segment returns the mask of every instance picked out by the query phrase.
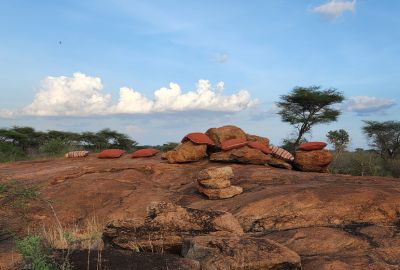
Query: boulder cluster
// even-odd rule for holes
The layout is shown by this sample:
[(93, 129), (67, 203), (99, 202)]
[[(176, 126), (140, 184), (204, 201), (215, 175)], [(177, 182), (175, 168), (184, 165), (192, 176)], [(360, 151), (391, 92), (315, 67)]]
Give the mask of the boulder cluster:
[(228, 166), (225, 167), (213, 168), (200, 171), (197, 177), (198, 191), (206, 196), (210, 199), (223, 199), (230, 198), (237, 195), (242, 193), (243, 189), (240, 187), (231, 185), (231, 180), (234, 176), (232, 168)]
[[(277, 146), (270, 146), (268, 138), (248, 134), (238, 127), (231, 125), (215, 128), (210, 128), (204, 133), (197, 132), (188, 134), (182, 139), (181, 144), (177, 146), (174, 150), (169, 151), (162, 156), (170, 163), (182, 163), (198, 161), (207, 157), (210, 161), (262, 165), (267, 165), (278, 168), (289, 169), (295, 168), (302, 171), (315, 172), (327, 172), (328, 167), (332, 161), (332, 154), (327, 150), (323, 150), (327, 143), (321, 142), (311, 142), (300, 145), (299, 150), (293, 154)], [(219, 198), (225, 191), (242, 193), (236, 187), (231, 186), (215, 189), (207, 188), (199, 184), (199, 191), (211, 198)]]

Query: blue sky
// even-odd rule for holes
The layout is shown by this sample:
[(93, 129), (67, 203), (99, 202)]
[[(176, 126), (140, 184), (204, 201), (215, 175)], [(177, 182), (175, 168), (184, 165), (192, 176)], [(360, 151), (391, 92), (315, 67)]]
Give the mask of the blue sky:
[(315, 127), (308, 139), (325, 141), (325, 134), (332, 129), (345, 128), (351, 135), (353, 147), (366, 147), (367, 141), (361, 132), (362, 120), (399, 120), (400, 75), (400, 1), (349, 0), (277, 1), (16, 1), (2, 1), (0, 8), (0, 127), (16, 125), (30, 125), (42, 130), (57, 129), (78, 131), (99, 129), (109, 127), (127, 133), (143, 144), (156, 144), (168, 141), (178, 141), (186, 132), (203, 131), (210, 127), (227, 124), (235, 124), (250, 132), (270, 137), (273, 144), (278, 144), (294, 130), (289, 125), (281, 122), (273, 106), (280, 96), (287, 93), (295, 86), (320, 85), (325, 88), (334, 87), (343, 92), (348, 100), (340, 107), (344, 112), (336, 123)]

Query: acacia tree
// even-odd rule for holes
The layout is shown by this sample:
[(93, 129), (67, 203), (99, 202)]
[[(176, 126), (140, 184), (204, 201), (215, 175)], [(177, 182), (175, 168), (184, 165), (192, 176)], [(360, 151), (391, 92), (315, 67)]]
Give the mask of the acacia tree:
[(283, 121), (295, 126), (297, 130), (297, 137), (294, 144), (296, 148), (305, 134), (311, 130), (312, 126), (317, 124), (328, 123), (336, 120), (340, 114), (340, 111), (331, 107), (332, 104), (341, 103), (344, 99), (344, 95), (333, 88), (322, 90), (320, 86), (312, 86), (308, 87), (296, 87), (287, 95), (283, 95), (280, 97), (281, 101), (277, 102), (277, 106), (281, 109), (278, 113), (281, 117)]
[(330, 143), (334, 146), (336, 152), (339, 153), (343, 152), (346, 149), (349, 142), (349, 135), (346, 130), (342, 129), (338, 129), (340, 130), (332, 130), (327, 133), (327, 135), (326, 135), (329, 142)]
[(371, 145), (379, 151), (382, 158), (387, 159), (385, 158), (394, 159), (400, 152), (400, 121), (386, 121), (382, 122), (374, 121), (364, 121), (366, 125), (363, 127), (363, 131), (371, 142)]

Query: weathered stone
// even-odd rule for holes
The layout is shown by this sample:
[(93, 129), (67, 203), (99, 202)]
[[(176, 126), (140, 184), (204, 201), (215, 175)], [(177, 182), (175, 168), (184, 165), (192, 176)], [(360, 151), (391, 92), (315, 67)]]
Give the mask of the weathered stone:
[(271, 157), (271, 158), (268, 162), (267, 160), (267, 164), (273, 167), (286, 169), (290, 170), (292, 169), (292, 165), (288, 163), (283, 160), (277, 158)]
[(194, 144), (194, 143), (190, 141), (186, 141), (178, 146), (173, 150), (167, 152), (165, 156), (169, 163), (183, 163), (197, 161), (203, 159), (206, 155), (207, 147), (208, 146), (203, 144), (201, 145)]
[(204, 188), (201, 186), (198, 187), (199, 192), (205, 195), (210, 199), (225, 199), (233, 197), (242, 193), (243, 191), (242, 187), (236, 186), (231, 186), (224, 188), (220, 189)]
[(212, 178), (210, 179), (206, 179), (198, 180), (199, 185), (207, 189), (223, 189), (228, 187), (231, 186), (231, 183), (229, 179), (223, 178)]
[(257, 149), (252, 148), (245, 146), (238, 149), (234, 149), (226, 151), (218, 152), (211, 154), (210, 159), (211, 161), (224, 162), (233, 162), (249, 164), (255, 164), (264, 165), (271, 158), (270, 155), (267, 155)]
[(199, 236), (184, 240), (181, 256), (200, 261), (201, 269), (206, 270), (243, 270), (247, 269), (258, 270), (278, 269), (297, 270), (301, 270), (301, 260), (298, 254), (291, 250), (271, 240), (262, 238), (242, 237), (235, 236), (231, 237)]
[(211, 128), (206, 131), (206, 133), (215, 144), (219, 147), (221, 147), (221, 143), (227, 140), (234, 139), (246, 139), (246, 135), (244, 131), (241, 129), (235, 126), (231, 125), (221, 127), (217, 128)]
[(116, 246), (120, 248), (138, 251), (165, 252), (177, 253), (180, 250), (184, 236), (195, 235), (203, 235), (215, 232), (222, 232), (241, 235), (243, 231), (236, 218), (230, 213), (220, 211), (204, 210), (185, 208), (169, 203), (158, 203), (148, 209), (148, 217), (144, 219), (135, 219), (115, 220), (108, 223), (103, 233), (103, 237), (107, 246)]
[(234, 174), (232, 168), (229, 166), (225, 166), (223, 167), (214, 167), (202, 170), (198, 173), (197, 178), (198, 180), (214, 178), (220, 178), (229, 179), (233, 178)]
[(302, 171), (311, 172), (326, 172), (329, 166), (333, 159), (333, 156), (330, 151), (326, 150), (316, 150), (312, 151), (295, 151), (295, 158), (294, 163), (296, 168)]
[(256, 135), (246, 134), (246, 137), (248, 141), (257, 142), (261, 143), (261, 144), (266, 146), (269, 147), (269, 139), (265, 137), (258, 136)]

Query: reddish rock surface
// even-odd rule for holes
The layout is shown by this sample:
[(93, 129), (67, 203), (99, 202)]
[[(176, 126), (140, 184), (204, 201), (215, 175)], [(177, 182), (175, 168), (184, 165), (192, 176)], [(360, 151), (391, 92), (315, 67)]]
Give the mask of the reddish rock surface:
[[(243, 193), (232, 198), (221, 200), (208, 200), (197, 191), (195, 179), (198, 172), (204, 169), (219, 166), (206, 160), (184, 164), (171, 164), (157, 157), (142, 159), (132, 159), (128, 156), (124, 156), (119, 159), (107, 160), (97, 159), (95, 154), (86, 158), (72, 159), (65, 158), (0, 164), (0, 183), (15, 181), (22, 184), (38, 186), (42, 200), (33, 200), (27, 206), (23, 216), (19, 210), (9, 206), (0, 207), (0, 228), (5, 231), (13, 231), (19, 234), (43, 232), (43, 227), (50, 228), (56, 225), (55, 213), (65, 228), (85, 225), (86, 220), (94, 216), (103, 224), (113, 220), (145, 219), (147, 215), (148, 206), (161, 201), (172, 202), (185, 207), (208, 210), (229, 212), (238, 220), (246, 236), (272, 240), (295, 252), (301, 257), (302, 269), (398, 269), (400, 264), (399, 210), (400, 206), (400, 181), (394, 178), (374, 177), (358, 177), (285, 170), (259, 165), (228, 164), (233, 168), (234, 176), (231, 180), (232, 184), (243, 188)], [(0, 239), (0, 265), (10, 263), (13, 248), (7, 240)]]
[(333, 159), (333, 156), (331, 152), (327, 150), (315, 150), (313, 151), (296, 151), (295, 156), (294, 163), (297, 169), (306, 172), (327, 172), (328, 167), (331, 163)]
[(323, 142), (307, 142), (299, 145), (299, 150), (308, 151), (317, 150), (321, 150), (327, 146), (327, 143)]

